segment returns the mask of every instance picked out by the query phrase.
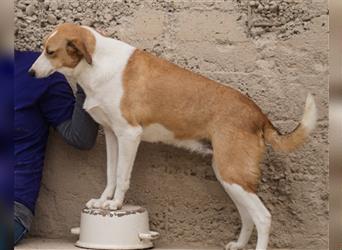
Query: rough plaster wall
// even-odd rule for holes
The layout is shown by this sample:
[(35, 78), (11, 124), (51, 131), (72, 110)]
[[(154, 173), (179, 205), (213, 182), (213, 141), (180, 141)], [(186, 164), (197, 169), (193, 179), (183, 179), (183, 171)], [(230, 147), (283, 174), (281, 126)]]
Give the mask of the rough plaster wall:
[[(233, 86), (248, 94), (283, 132), (292, 130), (300, 119), (306, 94), (311, 91), (315, 96), (319, 112), (318, 126), (309, 142), (297, 152), (287, 155), (268, 150), (262, 165), (263, 173), (259, 194), (273, 215), (270, 247), (324, 249), (328, 246), (328, 140), (327, 134), (328, 118), (328, 29), (327, 1), (305, 1), (307, 10), (315, 12), (314, 16), (305, 22), (305, 29), (287, 35), (285, 39), (269, 29), (253, 38), (248, 37), (246, 25), (247, 15), (241, 4), (244, 0), (210, 1), (90, 1), (16, 0), (16, 48), (39, 50), (42, 37), (58, 23), (65, 21), (91, 25), (135, 46), (152, 52), (187, 68), (223, 83)], [(162, 233), (158, 244), (179, 245), (220, 245), (236, 238), (240, 227), (240, 222), (235, 208), (216, 180), (210, 165), (211, 159), (166, 146), (143, 143), (140, 147), (134, 169), (131, 187), (126, 198), (127, 202), (144, 206), (149, 210), (152, 228)], [(41, 191), (31, 235), (49, 237), (70, 237), (68, 228), (78, 225), (81, 208), (86, 201), (100, 194), (105, 184), (105, 148), (103, 135), (99, 136), (96, 147), (88, 152), (80, 152), (67, 145), (52, 130)], [(254, 234), (252, 244), (257, 239)]]

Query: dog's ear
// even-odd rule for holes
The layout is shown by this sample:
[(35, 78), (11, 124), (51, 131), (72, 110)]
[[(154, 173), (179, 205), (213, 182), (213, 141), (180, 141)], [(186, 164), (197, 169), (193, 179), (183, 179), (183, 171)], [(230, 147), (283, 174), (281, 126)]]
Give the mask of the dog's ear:
[(67, 41), (66, 49), (68, 53), (72, 54), (75, 53), (79, 55), (84, 57), (87, 63), (90, 65), (92, 64), (92, 57), (90, 53), (89, 49), (84, 41), (79, 38), (75, 38)]

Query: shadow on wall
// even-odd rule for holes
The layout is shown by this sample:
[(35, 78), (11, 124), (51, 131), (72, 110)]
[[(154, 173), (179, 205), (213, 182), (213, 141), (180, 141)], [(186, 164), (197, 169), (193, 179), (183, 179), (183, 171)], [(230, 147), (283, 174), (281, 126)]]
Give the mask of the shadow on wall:
[[(182, 150), (159, 144), (141, 143), (135, 165), (130, 189), (126, 198), (126, 203), (141, 205), (149, 209), (151, 228), (160, 232), (162, 237), (158, 240), (157, 244), (181, 244), (197, 246), (209, 245), (221, 245), (230, 239), (234, 239), (240, 228), (240, 220), (233, 204), (216, 180), (211, 165), (211, 157), (205, 157)], [(32, 227), (31, 236), (36, 236), (52, 238), (71, 238), (70, 228), (79, 225), (80, 211), (88, 199), (99, 196), (105, 186), (106, 158), (104, 137), (100, 135), (95, 148), (90, 151), (79, 151), (65, 144), (56, 132), (52, 131), (52, 135), (50, 139), (44, 175), (34, 223)], [(296, 224), (301, 227), (298, 223), (302, 214), (309, 210), (301, 208), (300, 214), (292, 214), (296, 209), (293, 204), (286, 206), (282, 203), (288, 203), (292, 199), (298, 199), (301, 195), (291, 195), (288, 185), (294, 184), (292, 188), (296, 188), (296, 184), (289, 179), (286, 184), (283, 168), (290, 164), (287, 159), (269, 152), (264, 165), (267, 182), (261, 185), (261, 196), (274, 216), (273, 235), (288, 233), (289, 226)], [(290, 244), (287, 240), (273, 238), (273, 245), (277, 246)], [(251, 243), (256, 240), (254, 235)], [(275, 187), (271, 188), (272, 182)]]
[[(228, 234), (232, 239), (239, 226), (238, 216), (233, 205), (215, 178), (211, 165), (211, 158), (193, 154), (188, 152), (163, 145), (141, 143), (133, 172), (131, 187), (126, 197), (126, 203), (141, 205), (147, 207), (150, 215), (151, 227), (159, 231), (163, 236), (160, 242), (169, 244), (180, 240), (186, 242), (198, 243), (202, 241), (208, 244), (217, 244), (217, 237), (221, 232), (221, 238), (226, 240)], [(69, 233), (70, 228), (79, 224), (80, 212), (86, 201), (100, 195), (105, 185), (106, 161), (104, 137), (100, 134), (96, 147), (89, 152), (76, 150), (65, 144), (58, 135), (54, 134), (50, 139), (42, 187), (37, 208), (37, 214), (30, 235), (55, 238), (64, 237), (72, 237)], [(228, 226), (233, 221), (233, 226)]]

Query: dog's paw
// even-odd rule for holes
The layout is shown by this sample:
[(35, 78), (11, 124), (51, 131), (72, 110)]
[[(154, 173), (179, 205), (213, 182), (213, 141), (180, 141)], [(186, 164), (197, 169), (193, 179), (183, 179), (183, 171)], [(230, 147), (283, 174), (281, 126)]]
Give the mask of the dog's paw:
[(101, 207), (104, 209), (117, 210), (121, 209), (122, 207), (122, 202), (121, 202), (117, 200), (106, 200), (102, 205)]
[(235, 241), (231, 241), (233, 242), (229, 242), (225, 247), (225, 250), (239, 250), (244, 249), (244, 246), (243, 246), (239, 243)]
[(100, 208), (104, 205), (102, 204), (107, 200), (103, 199), (99, 198), (100, 199), (91, 199), (86, 203), (86, 207), (89, 208)]

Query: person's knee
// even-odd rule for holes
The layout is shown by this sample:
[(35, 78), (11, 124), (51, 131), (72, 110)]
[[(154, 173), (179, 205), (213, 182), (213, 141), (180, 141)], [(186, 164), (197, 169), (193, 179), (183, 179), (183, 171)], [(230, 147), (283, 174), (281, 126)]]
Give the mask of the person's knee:
[(24, 237), (28, 232), (28, 231), (24, 226), (19, 220), (15, 219), (14, 224), (14, 244), (17, 245)]

